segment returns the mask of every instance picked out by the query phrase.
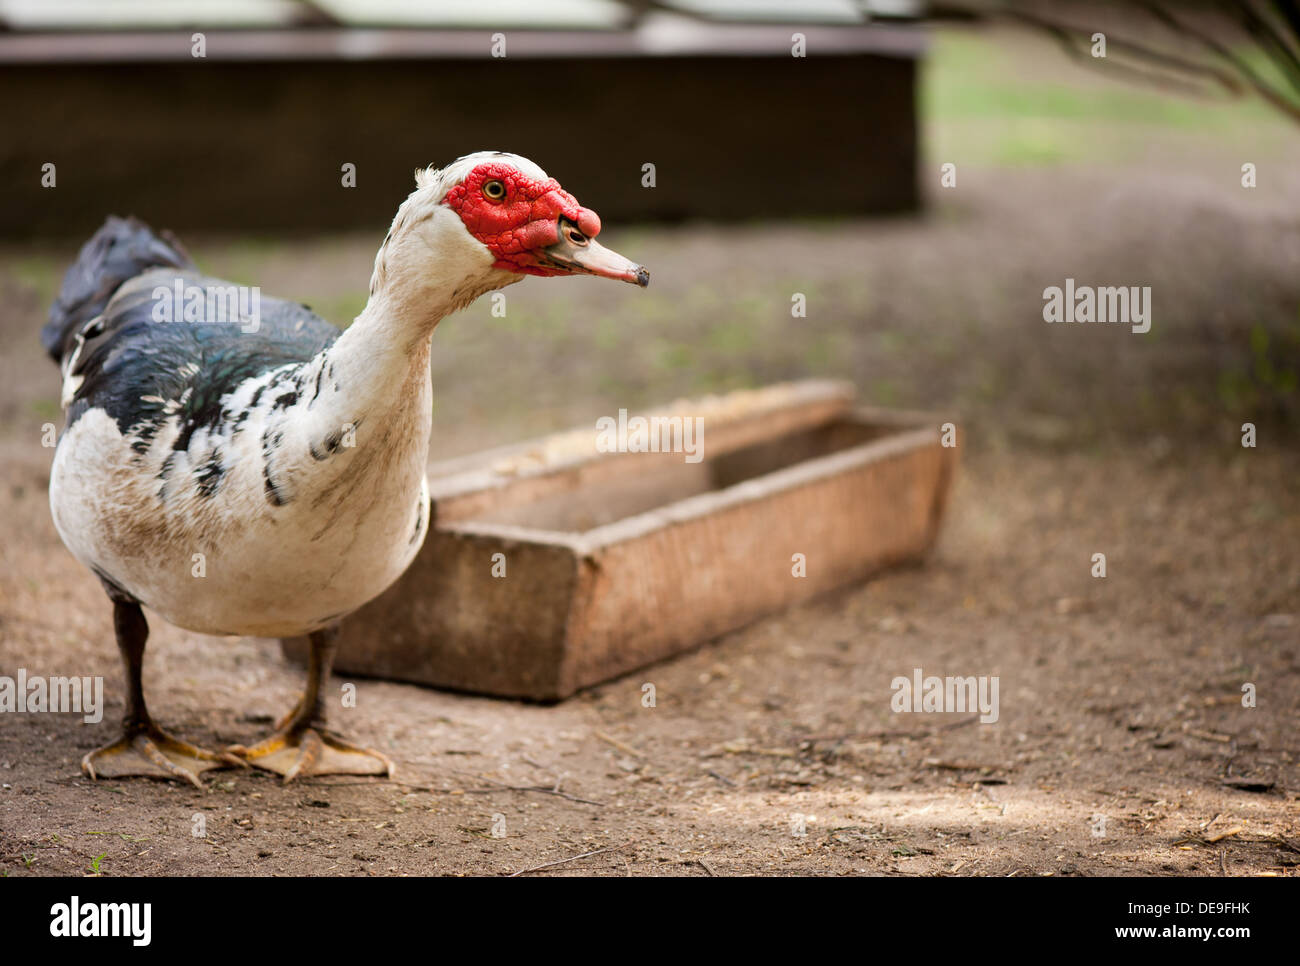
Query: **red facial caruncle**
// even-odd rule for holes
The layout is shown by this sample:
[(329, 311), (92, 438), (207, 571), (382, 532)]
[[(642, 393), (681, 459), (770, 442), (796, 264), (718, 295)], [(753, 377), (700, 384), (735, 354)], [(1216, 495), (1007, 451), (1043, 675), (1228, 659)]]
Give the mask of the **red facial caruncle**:
[(507, 162), (489, 162), (478, 165), (445, 196), (444, 203), (458, 213), (465, 228), (493, 254), (495, 268), (542, 277), (584, 273), (619, 279), (644, 286), (648, 283), (648, 271), (593, 241), (602, 228), (597, 213), (583, 206), (554, 179), (531, 179)]

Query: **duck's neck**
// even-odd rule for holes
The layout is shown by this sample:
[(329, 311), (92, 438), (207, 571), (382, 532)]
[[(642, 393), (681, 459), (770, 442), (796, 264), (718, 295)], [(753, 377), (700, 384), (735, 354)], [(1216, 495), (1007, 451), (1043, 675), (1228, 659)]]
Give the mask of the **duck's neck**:
[(414, 385), (429, 378), (430, 338), (439, 321), (448, 313), (445, 307), (418, 303), (381, 291), (372, 294), (365, 308), (348, 329), (323, 354), (324, 371), (322, 396), (326, 404), (320, 414), (322, 418), (344, 423), (357, 421), (352, 415), (378, 414), (402, 402)]
[(390, 429), (400, 422), (409, 433), (418, 425), (410, 442), (427, 446), (431, 393), (429, 362), (431, 334), (442, 319), (485, 293), (518, 278), (490, 268), (491, 256), (468, 236), (455, 213), (440, 205), (425, 210), (413, 205), (415, 195), (400, 209), (388, 237), (377, 255), (367, 305), (349, 328), (317, 358), (320, 390), (311, 411), (314, 436), (328, 443), (333, 434), (353, 430), (358, 447), (367, 439), (393, 441), (391, 432), (377, 433), (381, 421)]

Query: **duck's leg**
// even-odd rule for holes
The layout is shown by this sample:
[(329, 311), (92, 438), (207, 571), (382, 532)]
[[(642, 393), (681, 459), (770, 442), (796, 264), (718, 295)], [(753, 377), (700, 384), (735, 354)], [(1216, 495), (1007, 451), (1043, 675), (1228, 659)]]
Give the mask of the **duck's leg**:
[(113, 594), (115, 631), (124, 666), (127, 689), (126, 712), (123, 718), (123, 735), (117, 741), (87, 754), (82, 759), (81, 768), (91, 778), (137, 775), (181, 779), (203, 788), (197, 776), (208, 770), (230, 767), (247, 767), (241, 760), (227, 753), (210, 752), (173, 737), (154, 724), (147, 711), (142, 686), (142, 662), (149, 627), (138, 602)]
[(338, 624), (311, 634), (306, 690), (289, 714), (278, 722), (274, 734), (250, 747), (231, 746), (225, 750), (253, 765), (283, 775), (285, 784), (300, 776), (326, 774), (393, 775), (394, 764), (383, 753), (351, 744), (326, 727), (326, 707), (323, 691), (329, 680), (339, 631)]

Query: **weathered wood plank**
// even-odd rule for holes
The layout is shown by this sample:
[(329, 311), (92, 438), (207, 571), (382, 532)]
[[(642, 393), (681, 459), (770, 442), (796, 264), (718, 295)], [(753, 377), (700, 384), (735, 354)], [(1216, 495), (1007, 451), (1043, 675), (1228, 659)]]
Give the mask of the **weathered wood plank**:
[[(345, 622), (337, 667), (348, 672), (506, 696), (550, 701), (680, 652), (764, 616), (927, 552), (936, 538), (955, 464), (955, 449), (940, 446), (939, 419), (922, 414), (850, 409), (850, 392), (843, 384), (811, 382), (773, 387), (736, 402), (736, 397), (691, 405), (706, 415), (705, 459), (688, 465), (679, 454), (597, 454), (588, 429), (431, 467), (435, 524), (417, 560), (397, 584)], [(793, 576), (794, 554), (803, 554), (806, 576)], [(286, 654), (302, 656), (302, 641), (285, 641)], [(493, 575), (493, 560), (505, 561), (505, 577)]]

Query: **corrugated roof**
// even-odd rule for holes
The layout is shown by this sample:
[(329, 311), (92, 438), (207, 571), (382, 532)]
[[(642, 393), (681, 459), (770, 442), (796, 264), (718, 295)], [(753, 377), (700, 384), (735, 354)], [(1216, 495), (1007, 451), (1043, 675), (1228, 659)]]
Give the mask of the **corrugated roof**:
[[(915, 58), (925, 47), (920, 25), (881, 22), (863, 15), (864, 0), (752, 0), (486, 0), (0, 0), (0, 49), (0, 63), (122, 63), (193, 60), (191, 33), (202, 30), (207, 61), (474, 59), (490, 56), (493, 34), (507, 32), (510, 58), (729, 56), (790, 56), (792, 30), (805, 33), (809, 50), (820, 56), (868, 52)], [(912, 0), (871, 0), (871, 4), (900, 4)]]
[(281, 27), (296, 24), (306, 8), (296, 0), (0, 0), (0, 23), (13, 30), (167, 29), (192, 26), (227, 27)]
[(675, 11), (699, 19), (736, 23), (860, 24), (874, 16), (916, 16), (922, 0), (0, 0), (0, 23), (15, 31), (136, 30), (197, 28), (285, 28), (312, 26), (427, 28), (564, 29), (614, 30), (629, 26), (652, 7), (661, 13)]

